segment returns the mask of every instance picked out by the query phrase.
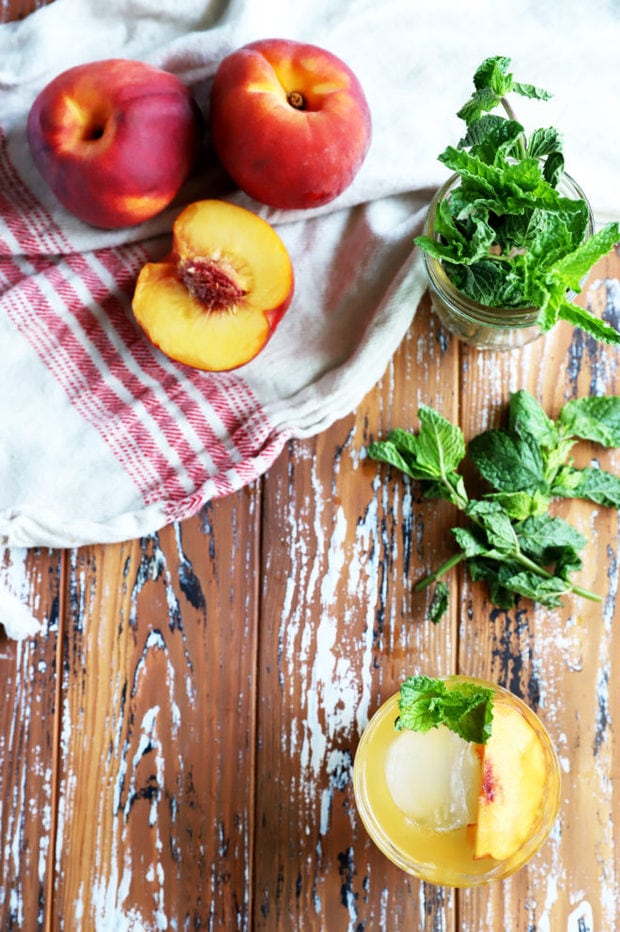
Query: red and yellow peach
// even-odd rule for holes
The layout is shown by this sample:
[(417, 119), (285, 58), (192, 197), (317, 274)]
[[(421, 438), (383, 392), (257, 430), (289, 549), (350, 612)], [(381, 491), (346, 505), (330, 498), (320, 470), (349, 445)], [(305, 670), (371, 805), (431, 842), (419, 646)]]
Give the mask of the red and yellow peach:
[(316, 46), (284, 39), (266, 39), (253, 42), (233, 52), (223, 59), (216, 72), (211, 92), (210, 121), (212, 141), (223, 167), (238, 186), (250, 196), (267, 205), (286, 209), (318, 207), (333, 200), (350, 185), (364, 161), (371, 139), (371, 117), (366, 97), (359, 81), (350, 68), (334, 54)]
[(120, 59), (107, 59), (73, 67), (57, 76), (41, 90), (30, 109), (27, 126), (29, 147), (36, 166), (60, 202), (77, 217), (93, 226), (112, 229), (137, 224), (157, 214), (172, 202), (194, 166), (200, 145), (202, 118), (188, 88), (177, 76), (139, 61)]

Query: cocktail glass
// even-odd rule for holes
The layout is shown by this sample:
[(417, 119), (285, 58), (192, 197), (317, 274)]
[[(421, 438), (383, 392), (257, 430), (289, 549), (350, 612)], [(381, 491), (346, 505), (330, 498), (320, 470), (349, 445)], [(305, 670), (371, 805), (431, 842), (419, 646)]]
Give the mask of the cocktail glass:
[(448, 687), (469, 681), (493, 690), (493, 735), (486, 744), (470, 744), (443, 726), (423, 733), (395, 729), (400, 693), (390, 697), (373, 715), (360, 740), (354, 763), (354, 790), (357, 808), (368, 833), (380, 850), (398, 867), (422, 880), (455, 887), (476, 886), (505, 878), (525, 865), (537, 852), (553, 828), (560, 802), (560, 765), (550, 737), (538, 716), (518, 697), (498, 685), (470, 677), (455, 676), (444, 678)]

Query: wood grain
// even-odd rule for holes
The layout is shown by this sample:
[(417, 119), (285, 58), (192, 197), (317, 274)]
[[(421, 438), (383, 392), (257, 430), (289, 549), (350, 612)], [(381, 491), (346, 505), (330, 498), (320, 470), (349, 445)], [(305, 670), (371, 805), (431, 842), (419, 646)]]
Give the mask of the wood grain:
[(58, 673), (62, 642), (63, 607), (61, 603), (61, 581), (62, 557), (57, 553), (16, 549), (3, 551), (0, 566), (0, 584), (22, 600), (43, 625), (43, 635), (19, 641), (8, 640), (0, 627), (0, 678), (3, 685), (3, 698), (0, 714), (0, 815), (2, 879), (0, 889), (0, 929), (34, 929), (42, 926), (49, 909), (56, 817), (56, 771), (59, 748)]
[[(611, 734), (618, 707), (613, 623), (617, 615), (618, 513), (567, 502), (563, 513), (590, 538), (580, 582), (604, 596), (600, 609), (573, 597), (562, 610), (548, 611), (525, 602), (509, 613), (491, 608), (483, 588), (454, 572), (451, 616), (436, 627), (425, 621), (427, 594), (413, 594), (413, 581), (450, 555), (453, 514), (448, 505), (421, 500), (415, 486), (365, 456), (367, 443), (396, 425), (415, 428), (419, 403), (430, 403), (461, 423), (467, 436), (501, 420), (510, 389), (528, 386), (552, 413), (577, 393), (618, 390), (617, 350), (592, 345), (567, 329), (517, 353), (497, 356), (466, 349), (443, 335), (424, 300), (408, 335), (376, 387), (354, 413), (311, 441), (291, 442), (263, 481), (205, 508), (199, 516), (143, 540), (59, 553), (6, 554), (4, 573), (13, 588), (21, 577), (26, 601), (46, 624), (47, 635), (21, 643), (3, 641), (2, 663), (6, 686), (0, 749), (4, 872), (0, 909), (2, 928), (159, 928), (162, 924), (229, 929), (436, 928), (528, 932), (553, 928), (611, 928), (618, 898), (617, 780), (620, 764)], [(562, 813), (551, 838), (533, 862), (512, 879), (486, 889), (460, 892), (417, 882), (392, 867), (369, 842), (356, 814), (349, 778), (357, 741), (367, 719), (408, 672), (474, 672), (506, 684), (539, 710), (557, 744), (564, 771)], [(618, 258), (601, 265), (585, 298), (616, 308)], [(585, 450), (584, 460), (596, 452), (605, 468), (618, 469), (618, 452)]]
[[(467, 436), (501, 420), (510, 389), (527, 386), (554, 414), (567, 399), (593, 390), (618, 392), (618, 351), (591, 344), (567, 328), (515, 354), (491, 355), (462, 347), (442, 333), (424, 301), (408, 334), (383, 377), (355, 412), (309, 442), (291, 442), (262, 482), (207, 507), (199, 516), (144, 540), (61, 553), (5, 554), (4, 575), (14, 589), (21, 578), (26, 601), (46, 624), (46, 637), (3, 643), (2, 823), (5, 870), (0, 907), (5, 928), (157, 928), (164, 922), (225, 929), (448, 928), (487, 930), (542, 930), (580, 921), (584, 930), (610, 927), (618, 899), (616, 789), (620, 763), (611, 736), (618, 705), (612, 623), (617, 615), (618, 519), (617, 512), (564, 502), (564, 514), (590, 538), (580, 582), (604, 595), (601, 608), (573, 598), (561, 610), (547, 611), (525, 602), (509, 613), (491, 607), (483, 588), (454, 572), (451, 617), (435, 627), (424, 621), (428, 595), (412, 593), (413, 581), (450, 555), (453, 512), (445, 503), (426, 502), (405, 478), (366, 458), (367, 443), (396, 425), (416, 428), (419, 403), (431, 404), (461, 423)], [(393, 868), (369, 842), (356, 814), (350, 783), (352, 759), (365, 721), (408, 672), (476, 672), (509, 686), (540, 712), (557, 744), (564, 770), (562, 813), (550, 840), (530, 865), (509, 881), (481, 890), (460, 892), (419, 883)], [(616, 308), (618, 258), (600, 265), (584, 298)], [(585, 446), (583, 460), (598, 454), (604, 467), (618, 470), (618, 451), (598, 452)]]
[[(412, 514), (412, 492), (399, 476), (383, 483), (376, 463), (369, 463), (364, 454), (369, 440), (387, 429), (394, 418), (413, 425), (422, 396), (427, 393), (452, 417), (456, 404), (455, 382), (444, 375), (457, 366), (455, 350), (445, 351), (426, 305), (378, 387), (359, 411), (308, 443), (292, 443), (265, 480), (260, 670), (256, 885), (256, 929), (378, 928), (388, 914), (395, 928), (435, 928), (453, 913), (454, 899), (431, 890), (413, 893), (417, 885), (386, 862), (369, 843), (355, 811), (351, 788), (351, 766), (361, 730), (382, 699), (393, 693), (405, 671), (427, 669), (448, 673), (457, 664), (450, 624), (429, 632), (423, 620), (426, 598), (412, 595), (412, 576), (431, 560), (443, 558), (446, 552), (446, 519), (429, 502)], [(428, 382), (422, 387), (417, 380), (418, 359), (428, 359)], [(426, 526), (437, 530), (426, 546), (419, 546)]]
[(247, 927), (251, 886), (257, 591), (254, 581), (258, 525), (257, 488), (249, 488), (204, 511), (195, 519), (139, 541), (106, 548), (82, 548), (73, 554), (66, 585), (71, 595), (62, 695), (62, 762), (59, 781), (58, 860), (52, 928), (77, 928), (153, 928), (242, 928)]
[[(561, 812), (549, 842), (525, 869), (499, 886), (462, 893), (460, 900), (461, 927), (471, 932), (503, 931), (507, 915), (512, 917), (513, 929), (612, 929), (616, 921), (619, 896), (617, 832), (613, 813), (618, 811), (617, 781), (609, 776), (619, 773), (620, 759), (613, 745), (612, 723), (620, 712), (620, 697), (612, 685), (617, 662), (613, 652), (613, 622), (618, 616), (618, 554), (620, 539), (618, 512), (574, 500), (556, 505), (553, 511), (577, 527), (587, 539), (583, 568), (575, 580), (604, 598), (601, 605), (576, 596), (566, 600), (562, 609), (546, 610), (523, 599), (512, 612), (501, 611), (489, 605), (483, 588), (461, 577), (460, 667), (463, 671), (485, 676), (513, 690), (540, 714), (556, 745), (563, 769)], [(463, 426), (467, 436), (501, 422), (507, 387), (529, 389), (554, 418), (569, 399), (590, 394), (620, 394), (620, 373), (617, 347), (604, 347), (561, 323), (549, 336), (518, 354), (498, 358), (464, 349)], [(615, 312), (614, 324), (618, 327), (617, 279), (619, 260), (612, 255), (598, 265), (579, 299), (602, 312), (601, 301)], [(620, 450), (606, 451), (585, 442), (574, 449), (575, 459), (584, 465), (596, 457), (602, 467), (620, 473)], [(475, 372), (475, 379), (468, 380), (466, 372)]]

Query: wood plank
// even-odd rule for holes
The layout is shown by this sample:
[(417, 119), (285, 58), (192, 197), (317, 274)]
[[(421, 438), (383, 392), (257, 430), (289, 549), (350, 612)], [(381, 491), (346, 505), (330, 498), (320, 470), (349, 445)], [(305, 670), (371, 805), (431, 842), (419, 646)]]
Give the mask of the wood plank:
[(14, 21), (22, 19), (43, 6), (49, 5), (54, 0), (3, 0), (0, 4), (0, 23)]
[(408, 335), (377, 389), (370, 393), (355, 413), (311, 441), (292, 443), (266, 477), (263, 534), (263, 584), (259, 664), (260, 686), (257, 810), (255, 927), (259, 929), (450, 928), (454, 922), (454, 893), (417, 882), (394, 868), (369, 841), (355, 810), (351, 784), (351, 767), (360, 733), (380, 702), (396, 691), (404, 675), (423, 670), (438, 674), (451, 672), (456, 667), (456, 643), (450, 623), (435, 628), (423, 620), (428, 596), (412, 594), (412, 580), (447, 555), (449, 512), (440, 504), (419, 501), (405, 479), (363, 456), (367, 443), (395, 426), (416, 427), (419, 402), (431, 403), (453, 418), (458, 406), (457, 355), (445, 346), (425, 300)]
[(43, 625), (43, 634), (18, 641), (8, 639), (0, 628), (0, 679), (3, 685), (3, 699), (0, 710), (0, 824), (2, 876), (0, 880), (0, 927), (4, 930), (25, 928), (31, 930), (44, 928), (49, 911), (48, 888), (54, 844), (57, 723), (56, 669), (59, 644), (61, 638), (59, 597), (61, 581), (62, 559), (58, 552), (4, 547), (0, 561), (0, 584), (23, 602)]
[[(509, 920), (512, 932), (529, 932), (533, 929), (610, 929), (615, 926), (620, 889), (618, 870), (618, 780), (620, 756), (613, 742), (613, 723), (620, 713), (620, 696), (612, 684), (618, 673), (617, 651), (613, 651), (613, 623), (618, 617), (618, 565), (620, 534), (618, 511), (575, 501), (556, 504), (552, 509), (579, 529), (589, 541), (583, 551), (584, 567), (575, 580), (604, 597), (601, 606), (578, 597), (566, 598), (562, 609), (549, 610), (522, 599), (514, 610), (500, 611), (489, 604), (484, 587), (461, 576), (461, 626), (459, 644), (461, 668), (508, 686), (539, 712), (557, 747), (563, 770), (562, 804), (559, 818), (548, 842), (530, 865), (509, 880), (488, 888), (463, 892), (459, 899), (460, 924), (470, 932), (503, 932)], [(509, 356), (492, 356), (472, 350), (463, 350), (463, 426), (467, 437), (500, 422), (510, 389), (527, 388), (554, 418), (567, 400), (591, 394), (620, 394), (619, 348), (602, 346), (562, 323), (542, 341)], [(613, 254), (597, 265), (581, 298), (600, 313), (606, 308), (617, 327), (620, 322), (620, 260)], [(581, 443), (574, 456), (583, 466), (596, 456), (602, 467), (620, 474), (620, 453)]]
[(200, 516), (141, 540), (113, 546), (80, 548), (73, 555), (70, 575), (71, 615), (63, 684), (62, 767), (59, 784), (58, 855), (54, 923), (76, 928), (246, 928), (250, 911), (253, 790), (257, 593), (255, 585), (260, 494), (256, 485), (204, 509)]

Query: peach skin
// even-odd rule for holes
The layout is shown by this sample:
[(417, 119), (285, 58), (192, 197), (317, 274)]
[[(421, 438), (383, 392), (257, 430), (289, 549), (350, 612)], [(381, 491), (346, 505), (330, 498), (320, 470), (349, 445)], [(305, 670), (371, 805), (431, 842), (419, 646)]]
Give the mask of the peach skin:
[(285, 209), (318, 207), (333, 200), (350, 185), (364, 161), (371, 139), (371, 115), (361, 84), (348, 66), (332, 53), (316, 46), (283, 39), (265, 39), (248, 44), (224, 58), (215, 73), (210, 102), (210, 126), (213, 145), (225, 170), (243, 191), (264, 204)]
[(27, 125), (28, 142), (35, 165), (58, 199), (71, 213), (90, 225), (111, 229), (134, 225), (156, 215), (171, 203), (194, 167), (201, 139), (201, 116), (188, 88), (177, 76), (139, 61), (120, 59), (107, 59), (73, 67), (55, 77), (37, 96), (30, 110)]

